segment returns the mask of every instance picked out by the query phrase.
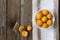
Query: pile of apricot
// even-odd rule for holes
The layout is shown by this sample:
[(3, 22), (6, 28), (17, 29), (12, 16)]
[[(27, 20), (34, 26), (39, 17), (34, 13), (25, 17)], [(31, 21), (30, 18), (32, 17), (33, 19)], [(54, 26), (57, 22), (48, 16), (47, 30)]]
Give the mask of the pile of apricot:
[(19, 31), (23, 37), (27, 37), (28, 35), (28, 31), (29, 33), (32, 29), (32, 26), (30, 25), (29, 24), (26, 28), (22, 25), (20, 25), (19, 30)]
[(38, 26), (43, 28), (47, 28), (53, 24), (53, 19), (52, 21), (53, 15), (47, 10), (41, 10), (43, 11), (39, 11), (36, 15), (36, 23)]

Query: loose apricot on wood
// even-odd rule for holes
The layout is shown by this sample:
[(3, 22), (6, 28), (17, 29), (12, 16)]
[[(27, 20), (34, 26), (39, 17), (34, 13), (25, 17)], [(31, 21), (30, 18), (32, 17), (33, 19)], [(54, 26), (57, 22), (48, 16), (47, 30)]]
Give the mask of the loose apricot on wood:
[(33, 29), (31, 25), (28, 25), (27, 27), (27, 31), (31, 31)]
[(19, 28), (19, 31), (21, 32), (26, 29), (24, 27), (22, 24)]
[(26, 31), (22, 31), (21, 34), (23, 37), (27, 37), (28, 36), (28, 32)]

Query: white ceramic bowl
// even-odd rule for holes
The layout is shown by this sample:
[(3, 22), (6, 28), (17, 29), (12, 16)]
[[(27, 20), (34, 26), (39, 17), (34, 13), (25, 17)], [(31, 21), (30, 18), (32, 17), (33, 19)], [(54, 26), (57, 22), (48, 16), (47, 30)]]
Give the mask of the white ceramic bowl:
[[(54, 26), (54, 22), (55, 22), (55, 16), (54, 16), (54, 13), (51, 11), (48, 10), (53, 15), (52, 21), (53, 21), (53, 24), (47, 28), (43, 28), (39, 26), (36, 24), (36, 18), (34, 18), (35, 21), (34, 22), (37, 28), (39, 28), (39, 29), (49, 29)], [(43, 10), (39, 10), (35, 13), (35, 17), (36, 17), (36, 15), (39, 12)], [(44, 10), (44, 9), (43, 9)], [(46, 9), (45, 10), (46, 10)]]

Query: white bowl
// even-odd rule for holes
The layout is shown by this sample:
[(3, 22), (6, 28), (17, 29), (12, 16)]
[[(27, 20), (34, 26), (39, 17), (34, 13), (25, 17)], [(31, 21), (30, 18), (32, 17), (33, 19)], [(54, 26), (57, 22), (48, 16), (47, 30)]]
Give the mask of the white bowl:
[[(35, 13), (34, 22), (37, 28), (39, 28), (39, 29), (49, 29), (54, 26), (54, 22), (55, 22), (55, 17), (53, 12), (48, 10), (53, 15), (52, 21), (53, 20), (53, 24), (47, 28), (43, 28), (39, 26), (36, 24), (36, 18), (35, 18), (37, 13), (43, 10), (39, 10)], [(44, 9), (43, 9), (44, 10)], [(45, 10), (46, 10), (46, 9)]]

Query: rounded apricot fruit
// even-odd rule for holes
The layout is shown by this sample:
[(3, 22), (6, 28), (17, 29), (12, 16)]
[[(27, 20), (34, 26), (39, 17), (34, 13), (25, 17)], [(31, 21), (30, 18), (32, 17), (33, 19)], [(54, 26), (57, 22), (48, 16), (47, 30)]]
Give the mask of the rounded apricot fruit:
[(46, 10), (42, 10), (42, 14), (44, 15), (48, 15), (46, 14), (50, 13)]
[(22, 24), (19, 28), (19, 31), (21, 32), (26, 29), (24, 27)]
[(36, 18), (37, 19), (41, 19), (42, 18), (42, 14), (41, 13), (37, 13)]
[(43, 16), (41, 20), (43, 21), (41, 22), (46, 22), (48, 20), (46, 16)]
[(22, 31), (21, 34), (23, 37), (27, 37), (28, 36), (28, 32), (26, 31)]
[(52, 14), (50, 12), (47, 16), (48, 19), (52, 19)]
[(36, 24), (40, 26), (41, 26), (43, 22), (40, 20), (36, 20)]
[(47, 23), (48, 26), (52, 25), (53, 21), (52, 23), (52, 20), (48, 20)]
[(28, 25), (27, 27), (27, 31), (31, 31), (33, 29), (31, 25)]
[(43, 23), (42, 26), (42, 28), (47, 28), (48, 27), (47, 23)]

